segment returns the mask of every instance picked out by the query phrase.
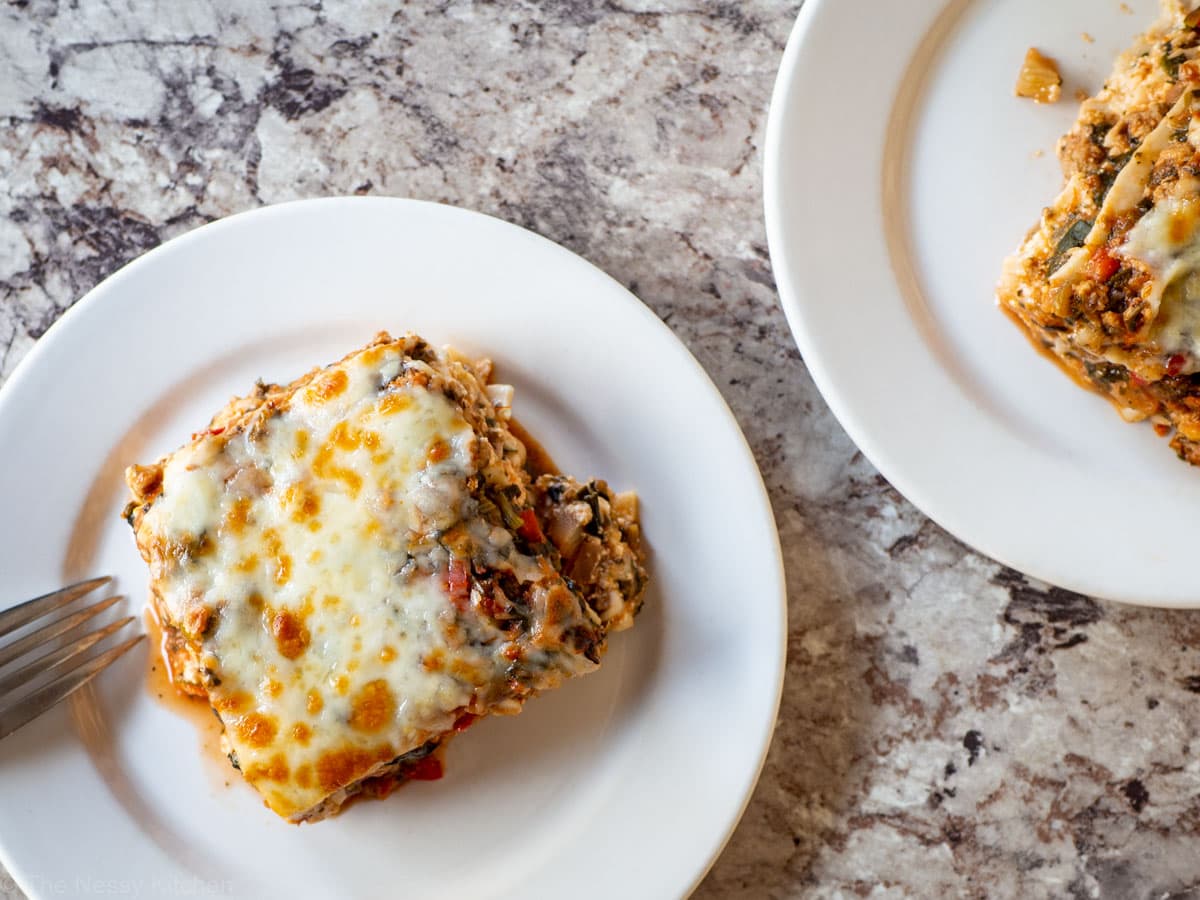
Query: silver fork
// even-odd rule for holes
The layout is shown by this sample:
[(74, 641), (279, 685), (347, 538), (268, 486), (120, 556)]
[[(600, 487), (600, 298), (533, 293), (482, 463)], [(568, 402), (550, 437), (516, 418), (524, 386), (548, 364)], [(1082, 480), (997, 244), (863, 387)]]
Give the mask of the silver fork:
[[(80, 627), (122, 599), (120, 595), (103, 599), (47, 623), (14, 639), (4, 640), (15, 631), (47, 618), (112, 580), (107, 576), (78, 583), (22, 603), (0, 614), (0, 740), (41, 714), (83, 686), (141, 640), (144, 635), (139, 634), (116, 646), (90, 657), (84, 655), (90, 648), (133, 621), (133, 616), (81, 634)], [(23, 689), (52, 673), (57, 677), (29, 692)], [(33, 656), (30, 660), (9, 673), (4, 670), (23, 658)]]

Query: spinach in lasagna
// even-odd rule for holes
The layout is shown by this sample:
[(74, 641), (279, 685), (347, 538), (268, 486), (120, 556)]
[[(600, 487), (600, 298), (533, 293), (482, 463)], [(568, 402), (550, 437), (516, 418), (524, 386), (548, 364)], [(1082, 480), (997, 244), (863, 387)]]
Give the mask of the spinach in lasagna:
[(223, 744), (230, 760), (274, 812), (292, 821), (320, 819), (360, 792), (383, 794), (404, 780), (440, 776), (439, 747), (481, 715), (518, 713), (529, 697), (598, 668), (609, 634), (631, 626), (646, 583), (635, 496), (554, 473), (530, 474), (525, 448), (510, 424), (511, 388), (489, 384), (492, 368), (409, 335), (395, 340), (382, 333), (372, 344), (285, 386), (260, 383), (251, 395), (235, 399), (186, 445), (150, 466), (131, 466), (126, 476), (134, 498), (125, 511), (151, 575), (150, 602), (164, 635), (164, 654), (176, 687), (208, 702), (224, 727)]

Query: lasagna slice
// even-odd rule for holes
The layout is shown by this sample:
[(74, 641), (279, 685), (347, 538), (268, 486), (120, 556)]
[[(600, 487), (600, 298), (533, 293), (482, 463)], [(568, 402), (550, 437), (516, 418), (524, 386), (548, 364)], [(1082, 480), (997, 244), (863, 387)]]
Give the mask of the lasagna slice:
[(1168, 2), (1165, 17), (1118, 59), (1113, 73), (1099, 94), (1083, 103), (1076, 126), (1059, 142), (1059, 154), (1066, 179), (1065, 187), (1005, 266), (997, 296), (1003, 310), (1078, 383), (1107, 397), (1127, 421), (1149, 420), (1185, 461), (1200, 464), (1200, 13), (1187, 12), (1177, 2)]
[(176, 687), (209, 702), (224, 727), (223, 745), (231, 762), (277, 814), (293, 821), (322, 819), (360, 791), (383, 795), (403, 780), (440, 776), (439, 747), (480, 715), (517, 713), (529, 697), (598, 668), (609, 633), (628, 628), (639, 609), (646, 580), (634, 494), (614, 494), (603, 481), (582, 482), (550, 472), (533, 479), (526, 464), (526, 449), (509, 425), (511, 388), (488, 384), (492, 365), (436, 349), (412, 334), (396, 340), (383, 333), (369, 346), (285, 386), (260, 384), (250, 396), (235, 399), (186, 445), (150, 466), (131, 466), (126, 476), (134, 498), (125, 511), (151, 575), (150, 603), (163, 632), (163, 652)]

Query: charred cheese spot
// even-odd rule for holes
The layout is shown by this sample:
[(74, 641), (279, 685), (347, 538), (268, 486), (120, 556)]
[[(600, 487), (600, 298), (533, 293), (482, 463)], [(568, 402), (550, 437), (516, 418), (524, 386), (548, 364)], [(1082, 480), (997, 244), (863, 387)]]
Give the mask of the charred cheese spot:
[(251, 747), (260, 748), (268, 746), (273, 743), (278, 732), (278, 722), (274, 717), (255, 712), (242, 716), (235, 721), (235, 732), (242, 742)]
[(386, 350), (385, 345), (374, 345), (363, 350), (359, 355), (359, 359), (363, 365), (370, 367), (378, 366), (383, 360)]
[(297, 768), (295, 775), (296, 784), (302, 788), (309, 788), (312, 784), (312, 767), (306, 764)]
[(396, 700), (386, 680), (376, 679), (365, 684), (352, 699), (349, 723), (356, 730), (371, 733), (381, 730), (392, 721), (397, 707)]
[(261, 685), (261, 692), (266, 696), (272, 698), (277, 698), (282, 694), (283, 686), (278, 680), (271, 678), (266, 678)]
[(281, 783), (285, 783), (289, 780), (290, 770), (285, 758), (281, 753), (275, 753), (266, 764), (251, 764), (245, 770), (245, 776), (250, 782), (261, 781), (267, 781)]
[(293, 458), (298, 459), (302, 458), (307, 454), (309, 441), (309, 435), (307, 431), (303, 429), (297, 429), (294, 436), (294, 445)]
[(413, 401), (407, 393), (393, 392), (385, 395), (380, 401), (378, 405), (378, 410), (380, 414), (387, 416), (394, 415), (409, 409), (413, 406)]
[(362, 477), (352, 469), (337, 465), (334, 461), (334, 450), (329, 446), (325, 446), (319, 450), (313, 462), (313, 471), (316, 476), (325, 480), (343, 483), (351, 496), (356, 497), (361, 490), (363, 481)]
[(245, 574), (251, 573), (257, 570), (260, 560), (256, 554), (251, 553), (244, 557), (235, 564), (235, 571)]
[(369, 430), (355, 428), (344, 422), (339, 422), (330, 433), (330, 444), (344, 452), (352, 452), (361, 448), (375, 450), (379, 448), (381, 439), (379, 433)]
[(274, 638), (277, 649), (282, 656), (289, 659), (297, 659), (309, 645), (311, 638), (310, 632), (300, 619), (289, 610), (285, 609), (275, 613), (271, 620), (271, 632)]
[(251, 502), (249, 498), (241, 497), (234, 500), (225, 516), (224, 523), (225, 528), (234, 535), (240, 535), (244, 533), (251, 520)]
[(271, 558), (274, 565), (274, 570), (272, 574), (272, 579), (277, 586), (281, 587), (287, 583), (291, 576), (293, 560), (290, 554), (286, 553), (279, 533), (274, 529), (266, 529), (263, 533), (263, 542), (268, 554)]
[(220, 712), (233, 713), (239, 713), (249, 707), (252, 699), (248, 693), (238, 691), (231, 693), (212, 697), (213, 706)]
[(346, 747), (321, 754), (318, 758), (315, 766), (318, 785), (326, 792), (330, 792), (342, 786), (356, 781), (378, 764), (391, 758), (393, 753), (390, 747), (382, 746), (369, 751), (358, 747)]
[(306, 710), (309, 715), (316, 716), (322, 711), (324, 704), (322, 696), (315, 688), (308, 692), (306, 699)]
[(346, 675), (338, 675), (333, 680), (333, 687), (338, 694), (345, 696), (350, 691), (350, 681)]
[(393, 661), (396, 657), (396, 652), (394, 648), (389, 645), (385, 645), (379, 652), (378, 656), (380, 661), (386, 663)]
[(328, 447), (345, 452), (355, 451), (361, 445), (358, 436), (359, 432), (349, 426), (344, 422), (340, 422), (333, 429), (330, 434)]
[(320, 513), (321, 507), (320, 496), (307, 485), (302, 483), (297, 483), (289, 486), (284, 492), (283, 501), (285, 505), (291, 509), (291, 521), (302, 523), (313, 519)]
[(425, 458), (429, 464), (437, 464), (449, 458), (451, 451), (449, 446), (442, 438), (436, 438), (430, 446)]
[(349, 385), (349, 379), (345, 371), (341, 368), (320, 374), (305, 392), (307, 401), (316, 404), (328, 402), (344, 392)]
[(292, 739), (303, 746), (307, 746), (312, 736), (312, 731), (307, 724), (301, 722), (293, 726), (291, 733)]

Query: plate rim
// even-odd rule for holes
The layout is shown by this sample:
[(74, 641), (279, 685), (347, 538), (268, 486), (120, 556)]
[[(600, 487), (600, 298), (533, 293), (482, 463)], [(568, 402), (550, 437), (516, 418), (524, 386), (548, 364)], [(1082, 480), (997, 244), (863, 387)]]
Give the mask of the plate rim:
[[(688, 867), (694, 871), (690, 882), (682, 886), (685, 896), (693, 892), (716, 864), (742, 820), (762, 775), (776, 730), (785, 679), (788, 630), (788, 587), (775, 511), (756, 456), (727, 400), (684, 341), (644, 302), (600, 266), (552, 240), (529, 229), (490, 214), (452, 204), (407, 197), (368, 195), (328, 195), (291, 200), (250, 208), (207, 222), (170, 238), (131, 259), (93, 286), (59, 315), (22, 358), (0, 386), (0, 417), (27, 377), (40, 366), (43, 353), (76, 326), (81, 316), (103, 304), (105, 297), (144, 266), (156, 264), (158, 259), (217, 230), (240, 226), (249, 221), (287, 215), (324, 206), (365, 207), (369, 205), (436, 209), (439, 213), (486, 221), (490, 227), (498, 226), (571, 263), (588, 268), (610, 286), (614, 303), (618, 292), (627, 308), (643, 318), (647, 328), (656, 328), (678, 348), (697, 381), (715, 401), (756, 485), (750, 506), (772, 539), (763, 558), (771, 558), (771, 594), (761, 601), (775, 607), (773, 675), (767, 708), (770, 713), (759, 726), (757, 759), (748, 768), (739, 790), (741, 797), (734, 814), (724, 824), (713, 846)], [(14, 858), (0, 831), (0, 861), (21, 890), (32, 898), (40, 895), (18, 859)], [(71, 752), (85, 752), (76, 739)]]

